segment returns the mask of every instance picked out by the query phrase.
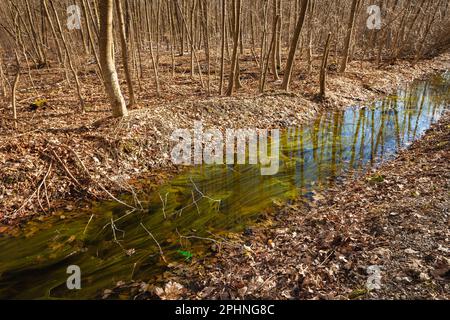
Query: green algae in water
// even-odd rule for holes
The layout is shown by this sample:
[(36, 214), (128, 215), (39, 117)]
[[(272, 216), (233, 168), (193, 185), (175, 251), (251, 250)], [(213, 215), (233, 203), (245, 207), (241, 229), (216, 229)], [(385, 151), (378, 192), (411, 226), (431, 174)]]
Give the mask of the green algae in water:
[[(12, 235), (0, 235), (0, 298), (19, 299), (31, 298), (36, 299), (79, 299), (99, 297), (104, 289), (113, 287), (118, 281), (143, 280), (151, 282), (160, 282), (169, 262), (187, 263), (206, 252), (212, 243), (207, 238), (214, 239), (232, 232), (238, 232), (251, 225), (260, 214), (275, 203), (288, 200), (334, 184), (344, 172), (350, 169), (367, 169), (384, 160), (392, 157), (400, 148), (405, 147), (421, 136), (430, 125), (438, 120), (449, 105), (449, 74), (435, 77), (427, 81), (417, 81), (406, 89), (364, 108), (350, 108), (346, 111), (325, 113), (307, 126), (286, 129), (281, 138), (280, 170), (275, 176), (261, 176), (259, 166), (241, 165), (205, 166), (195, 167), (187, 174), (178, 177), (140, 201), (145, 210), (135, 211), (114, 202), (103, 202), (95, 205), (92, 212), (62, 213), (66, 218), (50, 217), (30, 222)], [(79, 265), (82, 273), (82, 289), (71, 291), (66, 288), (67, 270), (68, 265)], [(159, 245), (164, 255), (160, 254)]]

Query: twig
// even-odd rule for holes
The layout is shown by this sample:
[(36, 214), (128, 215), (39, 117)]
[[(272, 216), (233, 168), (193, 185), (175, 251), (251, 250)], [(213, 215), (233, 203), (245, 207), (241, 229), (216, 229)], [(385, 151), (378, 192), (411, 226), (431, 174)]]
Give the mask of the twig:
[(50, 204), (48, 193), (47, 184), (45, 180), (44, 182), (45, 197), (46, 199), (48, 208), (50, 209), (51, 205)]
[(154, 240), (158, 247), (160, 252), (160, 254), (164, 262), (167, 263), (166, 258), (165, 260), (164, 254), (160, 245), (153, 235), (145, 226), (142, 222), (140, 224), (144, 229), (151, 237)]
[(259, 292), (267, 283), (268, 282), (276, 275), (273, 274), (269, 276), (261, 285), (256, 288), (254, 292)]
[(78, 186), (82, 187), (82, 185), (80, 183), (73, 175), (64, 163), (56, 153), (53, 149), (51, 150), (53, 154), (58, 161), (64, 169), (68, 175)]
[(196, 199), (195, 201), (195, 196), (193, 191), (191, 191), (193, 202), (195, 204), (197, 211), (197, 212), (200, 216), (200, 210), (198, 206)]
[(187, 240), (190, 239), (195, 239), (199, 240), (210, 241), (215, 243), (218, 244), (219, 248), (219, 252), (220, 251), (222, 244), (222, 242), (212, 238), (196, 236), (195, 235), (187, 236), (182, 236), (176, 227), (176, 232), (178, 235), (180, 239), (180, 245), (183, 246), (182, 238)]
[(162, 194), (158, 193), (163, 206), (162, 211), (163, 209), (163, 215), (166, 220), (167, 218), (165, 210), (167, 203), (167, 197), (169, 193), (166, 193), (165, 196), (165, 200), (163, 200), (161, 195)]
[(50, 164), (46, 174), (45, 175), (40, 184), (38, 188), (38, 200), (39, 204), (44, 211), (45, 213), (45, 211), (42, 206), (39, 197), (39, 192), (40, 188), (44, 185), (48, 207), (50, 210), (50, 205), (47, 192), (46, 184), (46, 180), (49, 175), (52, 168), (53, 162), (53, 160)]
[(208, 196), (207, 196), (202, 192), (201, 192), (192, 179), (192, 177), (190, 177), (190, 180), (196, 190), (202, 197), (210, 200), (214, 202), (218, 202), (220, 205), (221, 201), (220, 199), (214, 199)]
[[(115, 219), (111, 219), (114, 224), (120, 220), (126, 217), (136, 211), (136, 209), (132, 209), (127, 212), (122, 216), (114, 220)], [(111, 226), (111, 222), (108, 223), (103, 226), (101, 231), (102, 231), (108, 227), (110, 224)]]
[(31, 200), (39, 191), (39, 190), (42, 186), (50, 172), (52, 165), (53, 162), (51, 162), (47, 171), (47, 172), (39, 184), (37, 188), (23, 204), (18, 209), (14, 211), (12, 215), (14, 216), (14, 215), (22, 210)]
[(86, 226), (85, 227), (84, 232), (83, 230), (83, 234), (84, 236), (90, 223), (93, 218), (94, 214), (93, 213), (90, 217), (90, 218)]
[(85, 171), (88, 176), (90, 180), (97, 184), (107, 195), (117, 202), (129, 208), (138, 210), (137, 208), (126, 203), (118, 199), (113, 195), (100, 183), (93, 178), (90, 173), (87, 169), (83, 162), (78, 155), (74, 150), (67, 147), (68, 146), (63, 146), (65, 147), (71, 151), (75, 156), (76, 158), (80, 163), (84, 171)]
[(320, 267), (326, 263), (324, 262), (328, 262), (327, 261), (335, 251), (335, 249), (333, 249), (319, 265), (318, 267)]
[(201, 196), (199, 199), (195, 199), (194, 194), (191, 190), (191, 192), (193, 200), (192, 203), (191, 203), (180, 209), (174, 214), (176, 214), (180, 217), (184, 210), (195, 205), (199, 214), (201, 213), (197, 204), (201, 199), (205, 198), (209, 200), (219, 204), (217, 208), (217, 210), (219, 210), (221, 201), (220, 199), (214, 199), (208, 196), (207, 196), (201, 191), (199, 189), (196, 185), (192, 179), (192, 177), (190, 177), (190, 180), (195, 189)]

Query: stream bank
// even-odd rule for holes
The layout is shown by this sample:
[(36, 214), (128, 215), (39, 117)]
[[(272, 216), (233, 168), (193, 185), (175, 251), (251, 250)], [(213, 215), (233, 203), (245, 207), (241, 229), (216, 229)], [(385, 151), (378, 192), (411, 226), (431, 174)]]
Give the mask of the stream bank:
[[(430, 60), (423, 60), (413, 66), (407, 61), (400, 61), (395, 65), (382, 66), (381, 70), (369, 62), (353, 61), (345, 74), (330, 72), (328, 83), (328, 100), (317, 103), (315, 96), (317, 89), (317, 67), (310, 76), (302, 74), (303, 64), (299, 62), (299, 69), (290, 94), (269, 90), (265, 95), (255, 95), (252, 89), (256, 84), (245, 80), (245, 89), (235, 97), (202, 97), (197, 94), (184, 94), (177, 98), (143, 100), (138, 109), (131, 112), (128, 118), (119, 120), (109, 118), (109, 109), (105, 100), (95, 96), (90, 99), (94, 105), (85, 115), (73, 111), (74, 101), (67, 92), (60, 90), (52, 77), (42, 79), (42, 95), (52, 97), (48, 101), (52, 107), (34, 112), (27, 111), (27, 103), (33, 100), (33, 93), (25, 91), (18, 92), (22, 102), (19, 106), (20, 122), (19, 131), (14, 130), (9, 122), (2, 120), (0, 130), (0, 222), (0, 232), (6, 230), (8, 225), (17, 224), (34, 216), (49, 215), (60, 210), (71, 211), (91, 208), (87, 201), (107, 199), (124, 193), (137, 194), (143, 180), (148, 180), (150, 191), (184, 169), (171, 164), (169, 154), (169, 138), (175, 128), (190, 128), (195, 120), (202, 120), (206, 126), (240, 128), (252, 126), (261, 128), (276, 127), (284, 128), (305, 123), (321, 111), (341, 109), (345, 106), (370, 100), (393, 91), (400, 85), (422, 76), (449, 68), (450, 55), (448, 51)], [(92, 83), (92, 93), (99, 86)], [(89, 78), (82, 81), (89, 87)]]
[[(210, 268), (221, 270), (222, 260), (231, 260), (223, 253), (230, 253), (232, 258), (252, 258), (255, 252), (250, 241), (244, 243), (239, 233), (253, 240), (255, 225), (263, 226), (264, 232), (271, 232), (277, 219), (287, 224), (292, 215), (288, 212), (284, 218), (284, 210), (297, 207), (300, 201), (307, 209), (296, 213), (308, 215), (315, 203), (324, 199), (322, 192), (339, 189), (348, 172), (360, 176), (364, 172), (394, 158), (397, 153), (422, 137), (425, 131), (444, 116), (448, 108), (450, 77), (446, 72), (415, 82), (376, 102), (338, 111), (323, 112), (308, 124), (283, 130), (280, 141), (278, 174), (270, 176), (262, 176), (258, 165), (207, 165), (197, 166), (154, 189), (143, 189), (140, 197), (124, 196), (118, 201), (105, 201), (94, 203), (89, 211), (61, 212), (54, 216), (42, 216), (19, 227), (9, 227), (0, 239), (0, 297), (13, 299), (48, 298), (84, 299), (93, 297), (110, 298), (117, 294), (113, 287), (132, 284), (132, 290), (119, 294), (119, 298), (145, 298), (149, 293), (162, 298), (176, 298), (188, 288), (191, 292), (202, 291), (202, 280), (190, 281), (198, 278), (195, 273)], [(327, 241), (336, 246), (349, 241), (341, 230), (330, 239), (317, 229), (309, 237), (311, 248), (306, 244), (301, 248), (307, 253), (315, 252), (315, 236), (320, 235), (319, 262), (313, 261), (312, 266), (326, 266), (337, 250), (326, 251)], [(275, 277), (283, 279), (284, 272), (278, 271), (266, 279), (260, 276), (255, 279), (245, 277), (239, 284), (225, 284), (222, 288), (239, 286), (239, 294), (258, 292)], [(66, 287), (67, 265), (77, 265), (82, 271), (83, 290), (71, 291)], [(298, 261), (300, 250), (289, 251), (291, 244), (282, 253), (282, 257), (292, 258), (293, 266), (303, 275), (303, 261)], [(382, 183), (388, 180), (383, 174), (374, 173), (368, 178), (372, 184)], [(265, 240), (269, 249), (277, 249), (279, 235)], [(347, 215), (338, 225), (342, 226), (351, 225), (352, 219)], [(318, 272), (314, 272), (315, 281), (329, 283)], [(336, 205), (324, 203), (323, 209), (334, 210)], [(272, 265), (263, 263), (265, 271), (277, 265), (276, 259)], [(366, 212), (352, 212), (356, 217), (367, 216)], [(137, 202), (141, 209), (130, 208), (129, 203)], [(208, 280), (216, 279), (209, 270)], [(306, 221), (298, 230), (310, 226)], [(172, 280), (181, 278), (183, 285)], [(296, 239), (298, 232), (294, 231), (291, 236)], [(238, 278), (242, 273), (232, 271)], [(361, 295), (361, 289), (356, 289), (356, 294)], [(325, 218), (320, 224), (330, 222)], [(363, 204), (373, 205), (362, 199)], [(355, 273), (354, 265), (349, 267)], [(257, 284), (257, 290), (250, 286)]]
[[(221, 252), (208, 259), (196, 261), (194, 265), (176, 272), (184, 277), (173, 278), (173, 283), (165, 288), (169, 293), (159, 291), (161, 298), (224, 299), (450, 299), (450, 251), (448, 246), (450, 237), (450, 116), (449, 113), (409, 148), (400, 152), (397, 157), (364, 175), (348, 179), (325, 191), (315, 193), (312, 202), (301, 198), (287, 205), (280, 205), (274, 211), (269, 222), (265, 222), (240, 235), (234, 242), (241, 246), (224, 246)], [(381, 269), (381, 284), (378, 290), (367, 291), (368, 267), (376, 265)], [(183, 286), (175, 287), (176, 280)]]

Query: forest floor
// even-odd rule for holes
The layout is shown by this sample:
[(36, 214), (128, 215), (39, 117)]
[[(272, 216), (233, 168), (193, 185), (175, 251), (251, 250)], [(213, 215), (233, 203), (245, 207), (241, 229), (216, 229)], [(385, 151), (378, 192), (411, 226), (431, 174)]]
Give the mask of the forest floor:
[[(232, 97), (217, 97), (217, 77), (212, 78), (211, 89), (214, 93), (210, 97), (201, 87), (197, 75), (191, 80), (189, 67), (189, 56), (178, 57), (174, 78), (170, 71), (170, 63), (161, 59), (161, 97), (157, 97), (150, 67), (145, 67), (145, 73), (138, 92), (139, 104), (124, 119), (113, 119), (100, 82), (95, 74), (95, 64), (89, 61), (79, 73), (87, 108), (84, 114), (77, 109), (77, 100), (74, 96), (74, 88), (68, 90), (63, 69), (56, 67), (29, 71), (23, 66), (18, 92), (18, 127), (14, 128), (9, 100), (4, 98), (0, 107), (0, 176), (0, 223), (10, 225), (40, 214), (50, 214), (59, 209), (69, 211), (89, 206), (89, 199), (110, 199), (124, 193), (137, 193), (142, 189), (140, 183), (145, 180), (151, 189), (183, 169), (172, 164), (170, 157), (171, 144), (170, 137), (176, 128), (192, 128), (195, 120), (202, 120), (205, 127), (230, 128), (281, 128), (298, 125), (307, 121), (323, 110), (346, 107), (375, 99), (380, 96), (393, 92), (400, 86), (424, 75), (448, 69), (450, 62), (449, 51), (432, 59), (420, 61), (413, 65), (408, 61), (400, 61), (379, 68), (370, 62), (362, 61), (351, 61), (346, 74), (339, 74), (335, 63), (330, 64), (327, 88), (327, 100), (317, 101), (319, 56), (315, 58), (313, 71), (307, 75), (305, 63), (299, 60), (293, 77), (290, 94), (279, 91), (280, 81), (269, 81), (264, 94), (258, 94), (258, 69), (250, 54), (242, 56), (241, 73), (243, 87)], [(29, 106), (39, 98), (47, 100), (47, 106), (31, 110)], [(12, 79), (14, 72), (12, 62), (6, 73)]]
[[(174, 278), (166, 287), (152, 290), (161, 298), (218, 299), (450, 299), (450, 293), (450, 114), (447, 113), (441, 121), (428, 130), (424, 137), (402, 152), (394, 159), (359, 177), (352, 176), (340, 184), (323, 192), (315, 194), (312, 201), (301, 198), (288, 205), (279, 206), (258, 225), (246, 231), (228, 243), (224, 242), (220, 251), (208, 257), (195, 261), (189, 266), (176, 267), (173, 273), (184, 276)], [(368, 290), (366, 284), (369, 278), (368, 267), (379, 268), (379, 289)]]

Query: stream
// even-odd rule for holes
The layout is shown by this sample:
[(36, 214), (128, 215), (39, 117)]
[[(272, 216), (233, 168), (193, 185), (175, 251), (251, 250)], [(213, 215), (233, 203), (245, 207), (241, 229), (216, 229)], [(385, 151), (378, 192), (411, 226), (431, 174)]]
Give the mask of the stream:
[[(161, 283), (168, 263), (187, 263), (210, 252), (213, 242), (207, 239), (219, 239), (252, 226), (263, 213), (271, 209), (274, 203), (285, 203), (300, 196), (311, 198), (316, 190), (323, 190), (334, 184), (339, 184), (345, 173), (354, 172), (361, 173), (382, 162), (393, 158), (400, 149), (406, 148), (443, 115), (450, 103), (450, 73), (415, 82), (396, 93), (371, 104), (350, 107), (344, 111), (324, 113), (307, 125), (282, 131), (280, 142), (280, 171), (274, 176), (261, 176), (259, 165), (233, 165), (197, 166), (163, 185), (140, 200), (143, 210), (134, 210), (116, 202), (108, 201), (93, 204), (93, 210), (76, 212), (61, 212), (50, 217), (36, 218), (10, 233), (0, 235), (0, 299), (85, 299), (100, 297), (104, 289), (113, 288), (118, 281), (141, 280), (154, 283)], [(82, 290), (69, 290), (66, 285), (67, 269), (72, 264), (81, 268)], [(123, 202), (133, 203), (132, 197), (122, 197)]]

